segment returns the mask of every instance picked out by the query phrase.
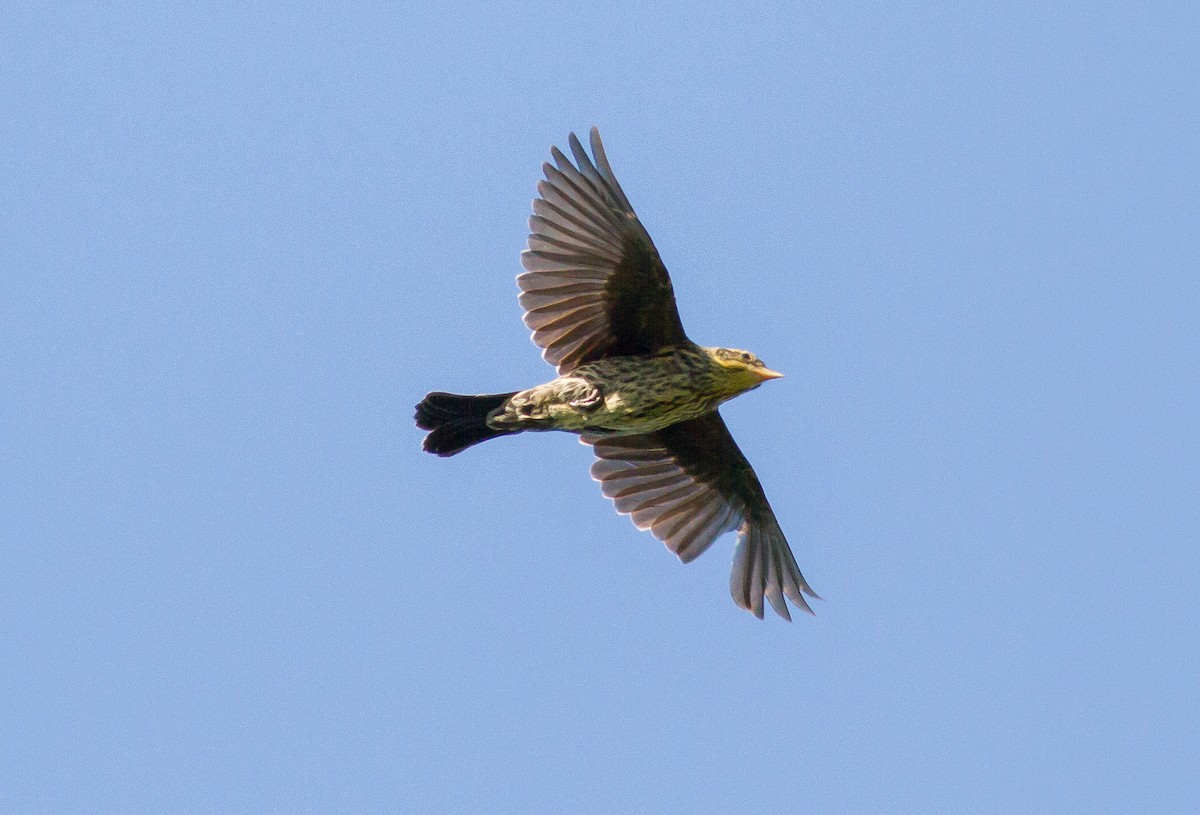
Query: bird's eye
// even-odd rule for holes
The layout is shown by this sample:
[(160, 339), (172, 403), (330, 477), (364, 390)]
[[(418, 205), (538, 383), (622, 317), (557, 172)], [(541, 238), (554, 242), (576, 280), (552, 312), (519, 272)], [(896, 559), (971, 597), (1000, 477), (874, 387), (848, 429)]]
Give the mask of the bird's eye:
[(747, 352), (741, 352), (740, 357), (743, 362), (749, 363), (755, 360), (754, 359), (753, 355)]

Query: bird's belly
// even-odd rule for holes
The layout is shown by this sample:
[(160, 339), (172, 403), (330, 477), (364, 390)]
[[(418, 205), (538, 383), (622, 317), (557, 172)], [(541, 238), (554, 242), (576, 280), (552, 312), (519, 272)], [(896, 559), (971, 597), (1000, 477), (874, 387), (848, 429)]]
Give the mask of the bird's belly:
[(680, 394), (673, 398), (652, 398), (632, 399), (619, 392), (606, 395), (601, 406), (587, 416), (581, 430), (614, 435), (633, 435), (651, 432), (709, 413), (716, 406), (709, 400), (696, 398), (695, 394)]
[(627, 357), (608, 359), (582, 366), (571, 373), (514, 395), (505, 406), (489, 419), (489, 425), (505, 429), (552, 430), (605, 435), (634, 435), (651, 432), (710, 413), (723, 399), (724, 395), (707, 386), (707, 378), (670, 359)]

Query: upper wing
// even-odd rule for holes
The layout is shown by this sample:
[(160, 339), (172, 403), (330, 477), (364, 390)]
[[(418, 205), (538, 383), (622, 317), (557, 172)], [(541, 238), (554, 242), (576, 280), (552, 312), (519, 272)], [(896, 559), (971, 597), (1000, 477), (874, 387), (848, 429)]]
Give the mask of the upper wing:
[(573, 133), (569, 139), (575, 165), (558, 148), (551, 148), (556, 165), (543, 164), (546, 180), (538, 183), (539, 198), (534, 198), (527, 252), (522, 252), (522, 263), (527, 272), (518, 276), (525, 322), (546, 359), (563, 374), (584, 363), (609, 356), (644, 355), (688, 342), (679, 318), (669, 276), (652, 241), (620, 187), (608, 163), (597, 128), (592, 128), (590, 136), (594, 165)]
[(721, 533), (737, 528), (739, 533), (729, 587), (735, 603), (762, 618), (764, 594), (778, 615), (791, 620), (784, 595), (797, 607), (812, 613), (803, 595), (818, 597), (805, 581), (756, 476), (716, 411), (699, 418), (682, 422), (651, 434), (613, 437), (584, 436), (581, 440), (593, 446), (598, 459), (591, 468), (592, 476), (601, 482), (603, 493), (613, 500), (618, 513), (628, 514), (639, 529), (649, 529), (686, 563), (705, 551)]

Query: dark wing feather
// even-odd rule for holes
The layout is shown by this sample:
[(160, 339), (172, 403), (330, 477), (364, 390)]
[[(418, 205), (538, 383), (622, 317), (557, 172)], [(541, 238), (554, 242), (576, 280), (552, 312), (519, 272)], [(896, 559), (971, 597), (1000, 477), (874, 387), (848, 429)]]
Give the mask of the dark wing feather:
[(590, 131), (594, 164), (574, 134), (569, 137), (575, 164), (556, 148), (551, 148), (555, 164), (543, 164), (546, 180), (538, 183), (539, 198), (534, 199), (527, 250), (521, 254), (526, 273), (518, 276), (525, 322), (546, 359), (563, 374), (585, 363), (610, 356), (643, 355), (688, 343), (677, 310), (669, 276), (647, 231), (643, 228), (610, 168), (597, 129)]
[(724, 532), (738, 529), (730, 587), (734, 602), (762, 618), (764, 595), (781, 618), (791, 619), (784, 596), (797, 607), (812, 614), (804, 595), (817, 596), (804, 580), (755, 473), (733, 439), (719, 414), (715, 411), (700, 418), (682, 422), (651, 434), (612, 437), (584, 436), (582, 440), (593, 447), (598, 459), (590, 469), (606, 496), (612, 499), (618, 512), (629, 515), (638, 529), (649, 529), (686, 563), (700, 555)]

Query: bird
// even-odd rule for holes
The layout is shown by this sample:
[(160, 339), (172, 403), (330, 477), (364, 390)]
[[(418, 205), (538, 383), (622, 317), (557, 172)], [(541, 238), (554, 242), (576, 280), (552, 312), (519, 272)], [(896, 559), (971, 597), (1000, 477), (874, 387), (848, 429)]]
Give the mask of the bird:
[(415, 424), (424, 431), (423, 450), (446, 458), (489, 439), (531, 431), (564, 431), (577, 434), (596, 456), (590, 472), (620, 514), (629, 515), (637, 529), (648, 530), (684, 563), (693, 561), (726, 532), (738, 531), (729, 585), (734, 602), (762, 619), (765, 599), (780, 617), (791, 621), (788, 603), (812, 615), (806, 597), (819, 598), (805, 580), (755, 472), (735, 442), (717, 408), (721, 403), (781, 376), (748, 351), (696, 345), (684, 332), (666, 266), (612, 171), (597, 128), (590, 130), (591, 157), (573, 132), (568, 138), (573, 161), (554, 146), (532, 205), (527, 249), (520, 254), (524, 273), (517, 276), (524, 321), (546, 361), (557, 368), (557, 378), (535, 387), (506, 393), (471, 395), (431, 392), (416, 406)]

